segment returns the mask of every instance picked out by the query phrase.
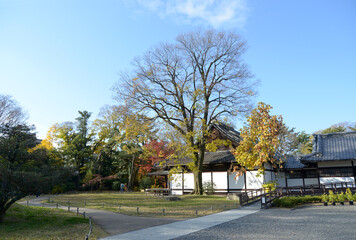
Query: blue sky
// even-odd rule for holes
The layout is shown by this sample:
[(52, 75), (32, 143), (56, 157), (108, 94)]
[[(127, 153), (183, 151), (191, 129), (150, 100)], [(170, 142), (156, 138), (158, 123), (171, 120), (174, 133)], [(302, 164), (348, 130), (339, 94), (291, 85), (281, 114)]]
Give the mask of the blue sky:
[[(57, 122), (72, 121), (78, 116), (77, 110), (86, 110), (93, 113), (92, 121), (104, 104), (117, 104), (112, 98), (113, 93), (111, 89), (119, 77), (119, 72), (130, 70), (133, 57), (142, 55), (151, 47), (161, 42), (173, 42), (178, 34), (199, 29), (215, 29), (232, 31), (241, 35), (249, 44), (245, 59), (256, 79), (260, 79), (259, 94), (256, 101), (264, 101), (274, 107), (273, 113), (282, 115), (286, 124), (299, 130), (311, 133), (339, 122), (356, 122), (356, 1), (352, 0), (333, 1), (329, 0), (318, 1), (244, 0), (197, 1), (193, 0), (150, 1), (108, 0), (102, 1), (74, 0), (0, 0), (0, 94), (12, 95), (29, 114), (29, 122), (36, 125), (40, 137), (44, 137), (50, 126)], [(241, 128), (241, 123), (237, 123), (237, 127)]]

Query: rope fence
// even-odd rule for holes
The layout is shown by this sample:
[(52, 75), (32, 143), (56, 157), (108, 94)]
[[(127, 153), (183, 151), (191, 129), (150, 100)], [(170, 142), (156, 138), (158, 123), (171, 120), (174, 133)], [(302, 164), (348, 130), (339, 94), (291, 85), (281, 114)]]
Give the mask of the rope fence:
[(200, 207), (195, 206), (189, 207), (185, 206), (179, 207), (161, 207), (139, 206), (128, 206), (120, 204), (112, 204), (100, 202), (91, 202), (87, 200), (86, 201), (80, 202), (65, 201), (59, 202), (52, 201), (48, 202), (43, 202), (41, 207), (49, 206), (64, 209), (68, 211), (77, 212), (75, 213), (80, 214), (80, 209), (86, 208), (101, 209), (105, 210), (124, 214), (128, 215), (139, 216), (154, 216), (177, 217), (187, 217), (202, 216), (211, 214), (231, 209), (237, 208), (240, 206), (238, 202), (231, 202), (223, 204), (218, 204), (213, 206), (207, 207)]

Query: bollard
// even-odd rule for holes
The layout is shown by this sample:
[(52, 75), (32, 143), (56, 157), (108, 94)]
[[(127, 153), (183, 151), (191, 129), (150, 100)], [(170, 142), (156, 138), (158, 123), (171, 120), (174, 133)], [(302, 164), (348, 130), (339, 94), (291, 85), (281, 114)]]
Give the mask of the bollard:
[(121, 205), (118, 206), (118, 211), (122, 210), (121, 209)]
[(86, 214), (84, 210), (83, 215), (84, 219)]
[(68, 213), (70, 210), (70, 206), (68, 206)]
[(79, 213), (79, 207), (77, 207), (77, 216)]
[(162, 209), (162, 213), (164, 217), (165, 214), (165, 209)]
[(104, 203), (102, 203), (102, 208), (104, 208)]
[(198, 215), (198, 210), (196, 208), (196, 212), (195, 213), (197, 217)]
[(137, 216), (139, 213), (139, 207), (137, 207)]
[(56, 204), (56, 208), (58, 208), (58, 201)]

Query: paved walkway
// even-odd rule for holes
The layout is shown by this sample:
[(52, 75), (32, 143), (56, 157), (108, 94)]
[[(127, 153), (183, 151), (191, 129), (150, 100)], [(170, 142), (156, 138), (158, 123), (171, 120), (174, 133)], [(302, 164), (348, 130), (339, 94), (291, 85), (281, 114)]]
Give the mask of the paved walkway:
[[(259, 211), (260, 209), (260, 205), (258, 201), (257, 203), (240, 208), (226, 211), (210, 215), (186, 220), (166, 218), (154, 218), (130, 216), (103, 210), (96, 209), (82, 208), (78, 209), (80, 214), (86, 213), (86, 216), (92, 217), (93, 221), (112, 237), (102, 238), (107, 240), (120, 239), (127, 239), (138, 240), (143, 239), (147, 240), (160, 239), (160, 240), (176, 238), (218, 225), (219, 224), (240, 218)], [(40, 202), (48, 199), (48, 196), (29, 200), (29, 206), (42, 206), (44, 205)], [(45, 204), (44, 207), (56, 208), (56, 206), (52, 204)], [(68, 206), (59, 206), (60, 209), (68, 210)], [(69, 210), (76, 212), (76, 208), (73, 207)], [(24, 201), (19, 204), (27, 205), (26, 201)]]
[(124, 240), (157, 240), (155, 239), (166, 240), (176, 238), (209, 228), (233, 220), (255, 213), (260, 211), (260, 204), (258, 201), (257, 203), (244, 207), (237, 209), (230, 210), (214, 214), (196, 218), (178, 222), (143, 229), (126, 233), (103, 238), (105, 240), (113, 240), (117, 239)]

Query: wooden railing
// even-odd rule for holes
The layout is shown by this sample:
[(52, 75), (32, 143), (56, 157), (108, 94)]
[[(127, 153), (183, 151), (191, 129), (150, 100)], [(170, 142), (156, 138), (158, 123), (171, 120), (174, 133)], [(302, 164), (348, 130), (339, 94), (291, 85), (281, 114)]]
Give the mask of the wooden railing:
[(273, 191), (266, 192), (264, 188), (253, 190), (245, 191), (238, 194), (237, 193), (241, 206), (256, 201), (260, 199), (261, 201), (261, 208), (265, 208), (271, 205), (274, 199), (285, 196), (296, 195), (317, 195), (325, 193), (327, 194), (330, 189), (336, 192), (346, 191), (347, 187), (354, 191), (356, 190), (356, 185), (352, 182), (340, 182), (338, 183), (332, 183), (317, 185), (294, 186), (290, 187), (280, 187)]

